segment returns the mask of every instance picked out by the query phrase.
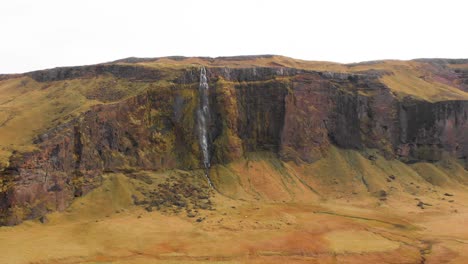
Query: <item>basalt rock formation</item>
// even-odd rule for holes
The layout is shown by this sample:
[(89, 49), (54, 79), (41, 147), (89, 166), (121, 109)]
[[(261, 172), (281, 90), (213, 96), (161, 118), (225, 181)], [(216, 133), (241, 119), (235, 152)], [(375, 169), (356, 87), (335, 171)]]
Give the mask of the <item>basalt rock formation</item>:
[[(376, 149), (388, 159), (398, 159), (409, 164), (424, 161), (434, 162), (449, 157), (468, 161), (468, 60), (423, 60), (404, 62), (387, 61), (347, 65), (299, 61), (277, 56), (253, 56), (226, 58), (188, 58), (128, 59), (100, 65), (54, 69), (0, 77), (0, 87), (7, 89), (24, 89), (23, 94), (38, 92), (47, 93), (51, 86), (63, 84), (62, 95), (70, 91), (66, 84), (79, 80), (99, 93), (86, 93), (87, 107), (60, 114), (58, 109), (56, 118), (35, 131), (29, 141), (30, 149), (6, 144), (2, 145), (7, 161), (3, 163), (0, 174), (0, 225), (10, 225), (41, 216), (52, 211), (65, 209), (75, 197), (84, 195), (101, 183), (101, 175), (106, 172), (130, 172), (140, 170), (199, 169), (204, 167), (198, 139), (196, 111), (198, 107), (200, 68), (205, 67), (209, 85), (209, 100), (211, 115), (208, 134), (211, 164), (224, 164), (234, 161), (249, 152), (266, 151), (275, 153), (281, 160), (310, 163), (320, 160), (330, 145), (358, 150)], [(0, 103), (9, 118), (1, 119), (0, 136), (8, 129), (18, 110), (7, 106), (15, 102), (15, 98)], [(131, 91), (114, 89), (121, 83), (133, 85)], [(106, 86), (96, 80), (106, 77)]]

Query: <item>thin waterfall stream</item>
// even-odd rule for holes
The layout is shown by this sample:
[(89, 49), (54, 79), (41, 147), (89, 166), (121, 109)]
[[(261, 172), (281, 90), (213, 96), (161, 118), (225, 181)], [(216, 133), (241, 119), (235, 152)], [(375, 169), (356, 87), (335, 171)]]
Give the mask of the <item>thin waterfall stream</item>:
[(199, 142), (201, 150), (203, 157), (202, 157), (205, 170), (205, 176), (210, 187), (214, 188), (211, 180), (209, 176), (210, 162), (209, 142), (208, 127), (210, 120), (209, 94), (209, 86), (207, 80), (206, 74), (206, 70), (203, 66), (200, 71), (199, 97), (199, 106), (197, 112), (198, 124)]

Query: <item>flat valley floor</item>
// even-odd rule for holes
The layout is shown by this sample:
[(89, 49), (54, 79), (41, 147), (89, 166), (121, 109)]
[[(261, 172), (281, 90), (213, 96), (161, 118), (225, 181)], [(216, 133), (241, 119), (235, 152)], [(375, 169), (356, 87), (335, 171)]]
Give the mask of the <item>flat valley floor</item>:
[[(78, 199), (64, 212), (49, 214), (44, 224), (35, 219), (17, 226), (0, 228), (0, 263), (20, 264), (25, 263), (120, 263), (124, 264), (147, 263), (419, 263), (468, 263), (468, 196), (464, 190), (451, 190), (450, 196), (445, 195), (446, 191), (435, 187), (418, 198), (392, 196), (384, 201), (368, 198), (343, 197), (330, 201), (322, 200), (312, 203), (278, 201), (274, 202), (235, 200), (216, 193), (212, 196), (213, 210), (199, 210), (196, 217), (190, 217), (183, 213), (166, 213), (154, 210), (150, 212), (139, 206), (133, 205), (131, 195), (133, 186), (126, 176), (116, 174), (107, 177), (103, 185), (85, 196)], [(417, 206), (424, 199), (424, 204)]]

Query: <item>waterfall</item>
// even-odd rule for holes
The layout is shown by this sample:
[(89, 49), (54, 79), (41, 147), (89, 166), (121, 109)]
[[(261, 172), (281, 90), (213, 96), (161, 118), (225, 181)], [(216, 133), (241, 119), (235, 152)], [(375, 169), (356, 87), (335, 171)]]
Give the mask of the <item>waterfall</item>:
[(209, 88), (206, 75), (206, 70), (203, 66), (200, 71), (199, 96), (199, 106), (197, 111), (199, 142), (202, 154), (203, 163), (205, 168), (205, 175), (207, 179), (209, 186), (213, 188), (213, 185), (209, 176), (210, 160), (209, 145), (208, 126), (210, 119), (209, 96)]

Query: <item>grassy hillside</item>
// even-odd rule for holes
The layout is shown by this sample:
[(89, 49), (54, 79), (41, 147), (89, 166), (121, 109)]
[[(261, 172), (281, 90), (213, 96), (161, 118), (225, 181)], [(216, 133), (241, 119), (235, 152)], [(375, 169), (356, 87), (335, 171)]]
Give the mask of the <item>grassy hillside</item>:
[(29, 77), (19, 77), (0, 81), (0, 164), (5, 165), (9, 156), (13, 150), (22, 151), (30, 151), (34, 149), (33, 141), (35, 137), (65, 122), (69, 121), (90, 109), (93, 105), (113, 103), (138, 94), (154, 86), (154, 83), (133, 82), (123, 79), (118, 79), (110, 75), (102, 75), (95, 78), (87, 78), (48, 82), (38, 82)]
[[(331, 200), (344, 198), (358, 203), (370, 197), (372, 202), (384, 202), (396, 200), (411, 200), (419, 196), (426, 196), (435, 199), (443, 197), (443, 188), (453, 189), (462, 188), (468, 183), (468, 173), (457, 160), (450, 159), (434, 163), (421, 162), (413, 165), (409, 165), (397, 160), (388, 160), (373, 150), (367, 150), (362, 152), (331, 147), (323, 158), (311, 164), (290, 162), (285, 163), (281, 161), (272, 154), (264, 153), (250, 153), (247, 157), (226, 165), (217, 165), (212, 168), (211, 176), (220, 193), (235, 199), (296, 202), (305, 201)], [(369, 159), (370, 154), (373, 158)]]

